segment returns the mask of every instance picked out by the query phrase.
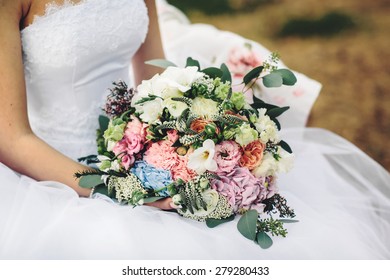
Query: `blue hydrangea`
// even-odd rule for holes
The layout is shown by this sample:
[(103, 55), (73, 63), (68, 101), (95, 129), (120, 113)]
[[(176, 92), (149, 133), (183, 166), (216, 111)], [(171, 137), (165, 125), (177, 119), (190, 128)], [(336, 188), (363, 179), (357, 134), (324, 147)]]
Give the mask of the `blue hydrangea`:
[[(151, 165), (144, 161), (136, 161), (130, 171), (139, 178), (145, 188), (155, 190), (160, 189), (164, 187), (173, 182), (170, 171), (154, 167), (155, 166)], [(158, 191), (158, 195), (166, 197), (170, 195), (167, 190)]]

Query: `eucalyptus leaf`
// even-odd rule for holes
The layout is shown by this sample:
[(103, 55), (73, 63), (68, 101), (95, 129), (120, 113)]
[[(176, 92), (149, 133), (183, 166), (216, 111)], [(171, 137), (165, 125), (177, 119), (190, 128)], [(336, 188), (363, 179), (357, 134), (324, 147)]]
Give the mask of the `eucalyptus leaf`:
[(190, 57), (188, 57), (186, 63), (186, 67), (194, 66), (198, 67), (199, 71), (200, 70), (200, 66), (199, 61), (195, 60)]
[(293, 72), (287, 69), (278, 69), (272, 72), (275, 73), (280, 73), (282, 77), (283, 83), (284, 85), (288, 85), (290, 86), (294, 85), (297, 81), (297, 79)]
[(258, 233), (256, 237), (256, 243), (263, 249), (267, 249), (271, 247), (273, 243), (273, 242), (269, 235), (266, 233), (262, 231)]
[(258, 78), (262, 71), (263, 71), (264, 67), (263, 66), (259, 66), (257, 67), (256, 67), (250, 71), (244, 76), (243, 81), (245, 85), (249, 84), (253, 79)]
[(282, 141), (279, 142), (279, 145), (286, 151), (291, 154), (292, 153), (293, 153), (292, 149), (291, 148), (286, 142), (282, 140)]
[(299, 220), (287, 219), (278, 219), (280, 222), (285, 223), (295, 223), (299, 222)]
[(97, 186), (98, 185), (103, 184), (103, 182), (101, 178), (101, 175), (93, 174), (95, 175), (86, 175), (80, 178), (79, 182), (79, 186), (83, 188), (92, 188)]
[(263, 77), (263, 82), (264, 86), (269, 88), (272, 87), (279, 87), (283, 85), (283, 79), (281, 74), (275, 71)]
[(178, 67), (175, 64), (167, 60), (163, 59), (152, 59), (154, 60), (149, 60), (144, 63), (146, 64), (162, 68), (168, 68), (169, 66)]
[(108, 117), (103, 115), (99, 115), (98, 122), (99, 120), (99, 127), (102, 132), (106, 131), (108, 127), (109, 123), (109, 119)]
[(271, 118), (275, 118), (279, 116), (289, 109), (291, 107), (287, 106), (285, 107), (278, 107), (272, 108), (267, 111), (267, 115)]
[(245, 237), (251, 240), (255, 240), (256, 238), (257, 223), (258, 217), (258, 212), (255, 210), (249, 210), (242, 216), (238, 222), (237, 227), (240, 233)]
[(144, 203), (151, 203), (162, 199), (165, 197), (147, 197), (149, 198), (144, 198)]
[(236, 218), (234, 217), (236, 216), (232, 215), (224, 219), (211, 219), (213, 218), (206, 219), (206, 224), (209, 228), (213, 228), (221, 224), (232, 221)]
[(95, 185), (94, 193), (99, 193), (107, 196), (113, 198), (113, 197), (109, 195), (107, 186), (104, 184), (100, 184), (96, 186)]
[(214, 67), (208, 67), (210, 68), (206, 68), (200, 71), (202, 72), (209, 76), (209, 77), (214, 79), (217, 78), (221, 78), (223, 75), (223, 71), (221, 69)]
[(222, 82), (227, 82), (225, 81), (232, 82), (232, 79), (231, 74), (226, 64), (224, 63), (223, 63), (220, 68), (223, 73), (222, 77), (221, 78)]

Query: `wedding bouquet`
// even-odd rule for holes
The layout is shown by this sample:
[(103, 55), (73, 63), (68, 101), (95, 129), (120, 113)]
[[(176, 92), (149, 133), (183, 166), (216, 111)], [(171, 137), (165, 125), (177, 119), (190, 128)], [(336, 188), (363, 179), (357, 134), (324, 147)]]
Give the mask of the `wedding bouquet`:
[(268, 234), (285, 237), (287, 232), (282, 224), (293, 221), (294, 211), (287, 206), (286, 201), (278, 192), (277, 174), (291, 169), (293, 155), (290, 146), (279, 137), (280, 125), (276, 118), (289, 108), (266, 103), (254, 97), (254, 104), (247, 103), (244, 94), (260, 79), (266, 87), (276, 87), (295, 84), (296, 79), (292, 72), (286, 69), (277, 69), (277, 55), (272, 55), (269, 59), (245, 74), (240, 90), (231, 84), (231, 73), (225, 64), (218, 68), (201, 69), (198, 61), (188, 58), (184, 69), (164, 60), (154, 60), (147, 63), (166, 68), (162, 73), (142, 82), (135, 90), (129, 89), (123, 81), (115, 82), (104, 109), (107, 116), (99, 117), (100, 127), (98, 134), (98, 156), (89, 156), (81, 160), (98, 165), (96, 171), (79, 173), (81, 187), (93, 188), (93, 192), (103, 193), (119, 202), (136, 206), (170, 197), (178, 208), (177, 212), (184, 217), (205, 222), (210, 227), (234, 220), (237, 215), (241, 216), (237, 225), (239, 231), (246, 237), (256, 242), (263, 248), (272, 246), (272, 240)]

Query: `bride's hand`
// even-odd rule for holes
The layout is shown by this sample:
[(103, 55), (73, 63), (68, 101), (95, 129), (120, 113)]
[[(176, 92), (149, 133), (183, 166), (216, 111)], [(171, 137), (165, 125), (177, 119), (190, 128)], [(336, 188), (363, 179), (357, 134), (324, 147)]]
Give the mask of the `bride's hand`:
[(174, 204), (172, 200), (172, 198), (166, 198), (153, 202), (149, 203), (145, 203), (145, 205), (151, 206), (159, 208), (163, 210), (170, 210), (180, 208)]

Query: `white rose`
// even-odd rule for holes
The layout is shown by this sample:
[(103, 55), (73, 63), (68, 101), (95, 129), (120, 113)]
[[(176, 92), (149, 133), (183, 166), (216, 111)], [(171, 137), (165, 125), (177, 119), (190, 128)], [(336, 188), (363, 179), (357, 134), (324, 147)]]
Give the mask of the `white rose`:
[(152, 123), (156, 121), (162, 113), (164, 107), (163, 105), (163, 101), (159, 98), (154, 99), (154, 100), (143, 103), (143, 105), (139, 108), (142, 113), (140, 117), (143, 122)]
[(188, 105), (184, 103), (179, 101), (175, 101), (170, 98), (165, 100), (164, 100), (163, 104), (169, 111), (172, 116), (176, 118), (180, 116), (184, 110), (188, 108)]

